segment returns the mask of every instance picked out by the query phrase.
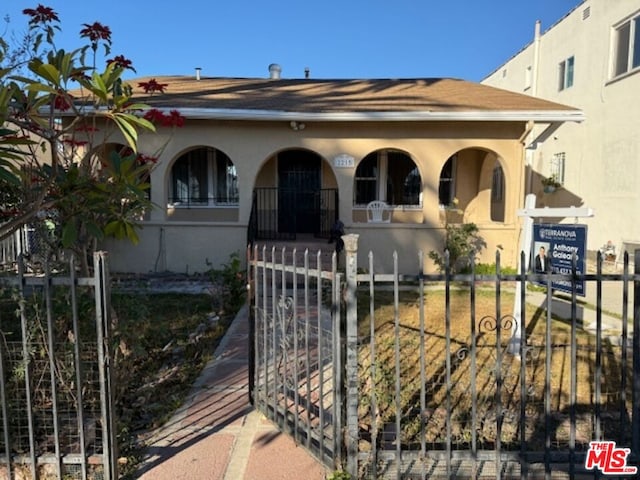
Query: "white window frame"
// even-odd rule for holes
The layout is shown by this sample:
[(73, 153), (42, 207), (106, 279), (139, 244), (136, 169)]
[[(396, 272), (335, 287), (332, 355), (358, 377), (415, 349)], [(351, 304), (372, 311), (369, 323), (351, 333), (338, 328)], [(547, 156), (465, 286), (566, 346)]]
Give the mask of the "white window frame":
[(562, 91), (569, 88), (574, 85), (575, 65), (575, 57), (571, 56), (559, 63), (559, 79), (558, 90)]
[[(637, 12), (632, 15), (613, 27), (612, 32), (611, 49), (610, 78), (614, 79), (636, 71), (640, 70), (640, 31), (640, 12)], [(626, 27), (628, 27), (629, 33), (625, 43), (626, 54), (626, 58), (619, 58), (619, 54), (621, 45), (620, 33)], [(624, 65), (619, 65), (620, 61), (624, 61)]]
[[(377, 177), (375, 177), (376, 184), (375, 188), (376, 194), (375, 200), (388, 201), (387, 196), (387, 190), (388, 168), (389, 163), (388, 152), (396, 152), (396, 150), (390, 149), (376, 151), (377, 161)], [(418, 204), (397, 204), (391, 205), (395, 208), (401, 208), (404, 210), (421, 209), (423, 201), (423, 192), (420, 190)], [(355, 195), (358, 181), (372, 181), (373, 177), (360, 177), (356, 176), (354, 171), (354, 207), (359, 208), (365, 208), (366, 204), (355, 203)], [(414, 160), (406, 153), (401, 152), (411, 160), (416, 168), (418, 168)], [(421, 180), (422, 183), (422, 176), (420, 176)]]
[(558, 183), (564, 185), (565, 179), (565, 172), (566, 152), (559, 152), (554, 154), (550, 160), (550, 175), (554, 177)]

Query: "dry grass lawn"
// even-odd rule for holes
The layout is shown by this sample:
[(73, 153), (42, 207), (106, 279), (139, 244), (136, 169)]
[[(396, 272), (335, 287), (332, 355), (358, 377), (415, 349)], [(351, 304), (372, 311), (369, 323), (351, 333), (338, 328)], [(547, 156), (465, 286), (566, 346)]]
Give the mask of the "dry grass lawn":
[[(402, 444), (418, 446), (423, 438), (433, 448), (442, 448), (450, 428), (454, 447), (465, 448), (474, 440), (480, 448), (493, 448), (499, 435), (504, 448), (520, 448), (521, 423), (530, 449), (543, 450), (547, 435), (552, 447), (568, 445), (571, 432), (571, 405), (575, 406), (575, 441), (578, 446), (587, 444), (592, 437), (596, 397), (596, 338), (577, 326), (575, 330), (577, 348), (574, 360), (571, 354), (571, 324), (553, 319), (550, 328), (551, 343), (547, 345), (546, 337), (547, 319), (544, 310), (527, 305), (525, 326), (529, 348), (524, 358), (524, 378), (521, 374), (521, 358), (510, 354), (508, 347), (512, 323), (513, 293), (503, 291), (498, 309), (495, 290), (476, 291), (475, 316), (471, 315), (469, 289), (452, 289), (448, 327), (444, 290), (429, 290), (423, 296), (424, 308), (417, 292), (401, 292), (397, 310), (394, 306), (393, 292), (376, 292), (372, 319), (369, 298), (363, 294), (359, 300), (360, 366), (363, 392), (360, 410), (363, 439), (377, 438), (380, 443), (385, 441), (385, 432), (394, 431), (396, 419), (400, 416)], [(604, 437), (618, 440), (626, 431), (621, 425), (627, 416), (620, 414), (623, 398), (621, 391), (622, 366), (620, 348), (604, 340), (598, 362), (601, 375), (601, 426)], [(546, 356), (550, 356), (549, 382), (547, 386)], [(571, 371), (575, 371), (576, 389), (572, 389)], [(631, 394), (629, 389), (624, 410), (628, 411)], [(372, 348), (375, 356), (374, 369), (371, 365)], [(545, 417), (545, 400), (551, 413)], [(524, 422), (520, 421), (522, 407), (525, 413)]]

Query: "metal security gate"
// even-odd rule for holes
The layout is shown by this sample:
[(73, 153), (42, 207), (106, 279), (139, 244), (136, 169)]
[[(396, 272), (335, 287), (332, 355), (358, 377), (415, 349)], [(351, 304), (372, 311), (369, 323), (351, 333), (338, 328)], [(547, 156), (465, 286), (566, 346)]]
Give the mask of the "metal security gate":
[(111, 378), (110, 298), (107, 256), (103, 251), (94, 255), (94, 276), (87, 278), (77, 278), (73, 260), (65, 273), (52, 274), (45, 264), (38, 273), (26, 273), (23, 259), (18, 260), (18, 271), (0, 276), (0, 443), (0, 478), (14, 479), (117, 479), (117, 452)]
[(252, 379), (252, 396), (255, 407), (327, 465), (333, 466), (336, 458), (340, 458), (342, 447), (341, 429), (342, 378), (340, 310), (332, 305), (339, 305), (340, 274), (336, 272), (336, 259), (334, 254), (331, 270), (322, 270), (322, 256), (290, 250), (260, 250), (256, 247), (250, 254), (249, 262), (252, 288), (252, 329), (253, 361), (250, 375)]
[[(574, 275), (520, 273), (516, 274), (398, 274), (398, 254), (394, 254), (394, 272), (370, 274), (357, 269), (357, 235), (346, 235), (344, 279), (335, 270), (325, 272), (306, 255), (303, 264), (287, 251), (254, 250), (250, 259), (254, 301), (255, 405), (335, 470), (343, 469), (356, 478), (376, 479), (479, 478), (600, 478), (606, 465), (606, 448), (618, 448), (627, 465), (617, 473), (631, 472), (640, 463), (640, 271), (640, 251), (636, 252), (635, 272), (631, 274), (627, 257), (623, 274), (603, 274), (601, 260), (596, 274)], [(598, 292), (594, 324), (590, 330), (578, 322), (579, 303), (574, 292), (568, 300), (570, 319), (557, 318), (550, 287), (541, 306), (527, 304), (527, 284), (534, 280), (550, 286), (552, 281), (591, 282)], [(618, 325), (603, 324), (602, 298), (604, 282), (617, 282), (624, 303)], [(323, 341), (316, 337), (325, 323), (314, 312), (331, 311), (333, 330)], [(517, 291), (520, 295), (520, 312), (512, 311)], [(373, 254), (363, 271), (375, 272)], [(464, 301), (464, 316), (454, 313)], [(416, 264), (423, 265), (422, 255), (416, 255)], [(524, 334), (514, 338), (519, 326)]]

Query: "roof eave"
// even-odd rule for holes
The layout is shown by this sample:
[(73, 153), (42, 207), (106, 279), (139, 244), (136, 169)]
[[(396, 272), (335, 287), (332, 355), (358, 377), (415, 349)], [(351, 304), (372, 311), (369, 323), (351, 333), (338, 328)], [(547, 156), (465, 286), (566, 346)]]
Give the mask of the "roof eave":
[(179, 108), (180, 112), (184, 117), (192, 119), (215, 120), (270, 121), (290, 121), (353, 122), (446, 121), (492, 121), (505, 122), (532, 121), (536, 123), (565, 122), (581, 122), (585, 120), (584, 112), (577, 110), (543, 110), (503, 111), (457, 111), (453, 112), (431, 111), (397, 112), (300, 112), (265, 110), (228, 109)]

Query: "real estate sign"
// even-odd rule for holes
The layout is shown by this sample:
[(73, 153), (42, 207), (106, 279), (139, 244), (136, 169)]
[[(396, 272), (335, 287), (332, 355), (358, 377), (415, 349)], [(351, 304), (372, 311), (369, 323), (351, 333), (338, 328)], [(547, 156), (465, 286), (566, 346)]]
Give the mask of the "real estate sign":
[[(533, 225), (533, 257), (531, 261), (532, 270), (537, 273), (553, 273), (571, 275), (574, 257), (576, 261), (576, 272), (579, 276), (585, 273), (586, 263), (586, 247), (587, 225), (537, 224)], [(568, 280), (556, 280), (551, 283), (552, 289), (568, 293), (572, 293), (572, 282)], [(585, 280), (577, 280), (576, 285), (576, 295), (585, 296)], [(545, 282), (540, 282), (542, 286)]]

